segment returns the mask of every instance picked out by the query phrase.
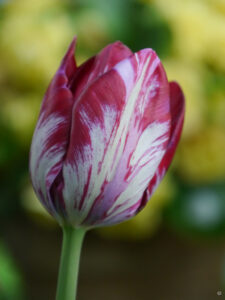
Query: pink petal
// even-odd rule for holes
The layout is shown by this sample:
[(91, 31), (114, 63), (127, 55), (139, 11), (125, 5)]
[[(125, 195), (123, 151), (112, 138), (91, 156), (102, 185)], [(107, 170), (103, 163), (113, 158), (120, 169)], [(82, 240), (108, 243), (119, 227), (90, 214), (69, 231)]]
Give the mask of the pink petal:
[(171, 126), (170, 139), (168, 144), (166, 153), (161, 163), (164, 167), (166, 171), (170, 165), (176, 150), (178, 142), (179, 142), (183, 125), (184, 120), (185, 102), (184, 96), (182, 91), (178, 83), (174, 82), (170, 82), (170, 102), (171, 118), (172, 116), (171, 122)]
[(62, 169), (63, 161), (65, 155), (68, 147), (70, 130), (71, 124), (72, 108), (75, 102), (77, 93), (81, 94), (88, 84), (114, 65), (120, 60), (132, 54), (128, 48), (119, 42), (110, 45), (103, 49), (100, 54), (86, 62), (81, 67), (77, 68), (74, 56), (76, 41), (75, 37), (66, 54), (47, 91), (43, 101), (38, 122), (32, 142), (30, 158), (30, 171), (35, 191), (51, 213), (57, 214), (57, 210), (64, 210), (64, 202), (60, 192), (62, 183), (60, 173)]
[(112, 69), (93, 81), (81, 96), (80, 100), (74, 103), (70, 141), (63, 169), (64, 188), (63, 193), (68, 218), (72, 222), (76, 219), (77, 224), (83, 223), (88, 225), (114, 223), (119, 222), (134, 215), (141, 203), (142, 198), (150, 180), (154, 175), (167, 148), (170, 131), (169, 85), (163, 68), (155, 52), (150, 49), (144, 49), (119, 63)]
[(140, 208), (141, 209), (143, 208), (158, 185), (161, 181), (170, 165), (176, 150), (178, 142), (179, 142), (183, 125), (184, 118), (185, 102), (184, 96), (182, 91), (178, 83), (174, 82), (170, 82), (170, 100), (171, 122), (171, 126), (169, 142), (167, 146), (167, 149), (156, 172), (154, 177), (152, 179), (149, 184), (148, 190), (142, 204)]
[(85, 62), (78, 68), (76, 73), (70, 86), (72, 93), (73, 91), (75, 102), (94, 80), (105, 73), (117, 64), (117, 63), (133, 54), (131, 50), (120, 42), (119, 41), (105, 47), (99, 54), (91, 58)]
[(68, 86), (69, 83), (76, 69), (76, 65), (74, 57), (74, 51), (76, 39), (74, 39), (69, 48), (65, 56), (48, 89), (43, 101), (38, 121), (32, 141), (30, 156), (30, 171), (33, 184), (35, 191), (51, 213), (55, 210), (54, 206), (49, 195), (51, 186), (62, 168), (63, 158), (67, 148), (71, 123), (71, 114), (73, 102), (73, 96)]

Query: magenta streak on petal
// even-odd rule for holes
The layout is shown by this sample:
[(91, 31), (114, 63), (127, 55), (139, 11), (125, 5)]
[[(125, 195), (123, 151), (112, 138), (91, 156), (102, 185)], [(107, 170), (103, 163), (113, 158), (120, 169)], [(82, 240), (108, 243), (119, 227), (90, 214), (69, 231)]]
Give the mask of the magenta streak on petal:
[[(126, 180), (124, 181), (132, 180), (132, 178), (134, 178), (139, 171), (141, 167), (145, 166), (146, 164), (150, 163), (151, 159), (152, 156), (156, 155), (158, 150), (156, 146), (155, 148), (150, 148), (145, 151), (136, 162), (136, 164), (132, 167), (131, 167), (130, 161), (132, 158), (132, 154), (130, 154), (130, 155), (127, 162), (127, 172), (124, 179)], [(155, 139), (155, 142), (159, 141), (160, 143), (160, 139), (161, 139), (165, 138), (165, 142), (167, 139), (167, 135), (165, 132), (165, 134)], [(142, 162), (144, 158), (145, 157), (149, 155), (147, 154), (151, 154), (151, 155), (149, 159)], [(166, 146), (166, 144), (163, 145)]]
[[(126, 150), (120, 162), (116, 171), (116, 174), (113, 180), (106, 189), (105, 192), (105, 197), (107, 198), (107, 195), (115, 201), (118, 197), (127, 187), (138, 174), (140, 172), (141, 168), (147, 164), (151, 163), (151, 160), (149, 159), (143, 164), (140, 165), (140, 159), (137, 160), (135, 164), (131, 167), (130, 159), (126, 151), (129, 151), (130, 148), (134, 148), (131, 143), (126, 144), (128, 145)], [(155, 152), (156, 152), (153, 147), (151, 153), (150, 157), (154, 158), (155, 156)], [(115, 209), (111, 211), (111, 215), (116, 210), (117, 209)], [(150, 150), (146, 152), (145, 151), (145, 155), (150, 152)], [(111, 203), (110, 199), (106, 199), (109, 201), (107, 202)], [(121, 178), (125, 178), (122, 181)], [(122, 205), (118, 206), (116, 207), (118, 208)], [(148, 181), (146, 181), (147, 185)], [(138, 189), (138, 185), (136, 188)], [(127, 203), (125, 201), (125, 203), (123, 205)], [(98, 209), (100, 210), (100, 206)], [(150, 177), (150, 172), (149, 175)]]
[[(111, 218), (107, 218), (107, 215), (103, 216), (103, 218), (98, 220), (97, 222), (92, 225), (97, 226), (104, 226), (116, 224), (129, 219), (135, 215), (136, 215), (141, 202), (140, 200), (128, 208), (121, 212), (116, 214), (115, 216)], [(119, 207), (119, 206), (115, 208), (116, 209), (120, 208)], [(128, 200), (129, 202), (129, 199)]]
[[(128, 207), (128, 208), (121, 212), (122, 214), (125, 213), (130, 213), (132, 210), (132, 214), (134, 213), (137, 207), (139, 207), (139, 199), (136, 203)], [(128, 203), (129, 203), (130, 199), (128, 198), (123, 204), (119, 204), (116, 206), (114, 208), (111, 212), (112, 214), (116, 212), (118, 212), (116, 211), (120, 208), (123, 208), (124, 205)], [(108, 216), (107, 214), (103, 217), (107, 218)], [(117, 214), (117, 215), (121, 215), (119, 214), (121, 213)], [(103, 218), (102, 221), (104, 220)]]
[(53, 198), (54, 200), (54, 206), (56, 211), (59, 212), (61, 216), (66, 217), (66, 212), (65, 205), (62, 194), (63, 183), (61, 180), (61, 170), (57, 175), (57, 176), (52, 184), (50, 189), (49, 194), (52, 200)]

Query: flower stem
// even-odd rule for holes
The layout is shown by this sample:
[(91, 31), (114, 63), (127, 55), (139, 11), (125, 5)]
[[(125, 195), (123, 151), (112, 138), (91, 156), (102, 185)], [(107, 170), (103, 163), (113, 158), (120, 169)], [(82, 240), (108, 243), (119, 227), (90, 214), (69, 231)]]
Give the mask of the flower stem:
[(58, 279), (57, 292), (56, 300), (75, 300), (76, 298), (77, 283), (79, 268), (79, 263), (82, 244), (83, 240), (86, 230), (82, 228), (74, 228), (65, 226), (63, 229), (63, 243), (60, 264)]

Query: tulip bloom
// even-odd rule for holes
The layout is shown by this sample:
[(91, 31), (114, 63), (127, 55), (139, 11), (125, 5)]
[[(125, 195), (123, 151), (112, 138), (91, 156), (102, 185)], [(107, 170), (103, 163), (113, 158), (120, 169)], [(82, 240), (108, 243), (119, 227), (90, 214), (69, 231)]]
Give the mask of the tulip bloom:
[(94, 56), (77, 68), (74, 56), (75, 38), (68, 50), (45, 95), (31, 145), (30, 160), (30, 173), (34, 189), (38, 197), (49, 212), (60, 224), (63, 228), (64, 235), (57, 293), (57, 300), (71, 300), (75, 298), (79, 258), (82, 241), (85, 231), (92, 227), (115, 224), (128, 219), (135, 215), (142, 209), (165, 174), (170, 164), (180, 137), (183, 124), (184, 112), (184, 97), (178, 84), (174, 82), (169, 83), (162, 65), (155, 52), (151, 49), (145, 49), (133, 54), (130, 49), (121, 43), (117, 42), (107, 46), (96, 56)]
[(74, 56), (75, 43), (74, 39), (65, 56), (48, 89), (43, 101), (38, 122), (33, 137), (30, 156), (30, 171), (34, 189), (38, 197), (52, 216), (56, 218), (61, 225), (68, 224), (74, 227), (91, 227), (114, 224), (128, 219), (135, 215), (142, 209), (165, 174), (170, 164), (180, 137), (184, 114), (184, 97), (178, 84), (174, 82), (168, 83), (164, 69), (155, 52), (151, 49), (145, 49), (133, 54), (129, 48), (119, 42), (106, 46), (99, 54), (77, 67)]

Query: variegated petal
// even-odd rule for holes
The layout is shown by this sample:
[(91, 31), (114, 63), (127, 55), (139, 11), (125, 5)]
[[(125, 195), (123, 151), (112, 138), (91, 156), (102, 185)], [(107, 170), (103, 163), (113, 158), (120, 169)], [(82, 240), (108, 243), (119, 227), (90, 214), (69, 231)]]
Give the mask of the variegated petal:
[(58, 211), (62, 215), (64, 215), (64, 202), (61, 194), (62, 178), (61, 174), (64, 158), (68, 147), (71, 124), (72, 109), (77, 100), (77, 103), (82, 94), (88, 87), (90, 83), (100, 76), (119, 61), (132, 54), (130, 50), (120, 42), (117, 42), (107, 46), (96, 56), (90, 59), (77, 69), (74, 56), (76, 38), (74, 38), (66, 54), (47, 91), (43, 101), (39, 117), (38, 123), (36, 127), (32, 142), (30, 156), (30, 171), (33, 185), (37, 194), (52, 215), (53, 214), (59, 219)]
[(67, 52), (47, 91), (42, 103), (41, 110), (32, 141), (30, 155), (30, 172), (33, 186), (39, 198), (49, 211), (52, 214), (57, 215), (57, 210), (50, 194), (50, 190), (52, 185), (62, 168), (63, 158), (65, 155), (68, 144), (71, 122), (71, 115), (73, 103), (73, 96), (68, 86), (76, 70), (76, 65), (74, 57), (74, 49), (76, 40), (74, 39)]
[(169, 82), (170, 90), (170, 103), (171, 123), (171, 127), (169, 140), (166, 151), (156, 171), (154, 176), (150, 182), (147, 190), (146, 191), (146, 197), (143, 201), (142, 206), (139, 208), (142, 209), (161, 181), (166, 173), (169, 167), (174, 156), (177, 145), (180, 139), (181, 133), (183, 127), (184, 117), (185, 105), (185, 101), (183, 93), (178, 83), (174, 82)]
[(73, 225), (83, 224), (88, 226), (118, 223), (134, 215), (141, 203), (142, 198), (150, 180), (154, 175), (166, 150), (170, 131), (169, 85), (164, 71), (159, 59), (151, 49), (144, 49), (119, 63), (92, 83), (82, 96), (79, 102), (74, 103), (70, 141), (67, 154), (63, 168), (63, 177), (64, 181), (63, 196), (65, 203), (67, 218)]
[(114, 67), (117, 63), (133, 54), (131, 50), (120, 42), (119, 41), (108, 45), (104, 48), (101, 51), (98, 55), (91, 57), (88, 61), (84, 62), (81, 66), (79, 66), (73, 79), (70, 86), (71, 90), (73, 93), (75, 101), (80, 98), (92, 82)]

